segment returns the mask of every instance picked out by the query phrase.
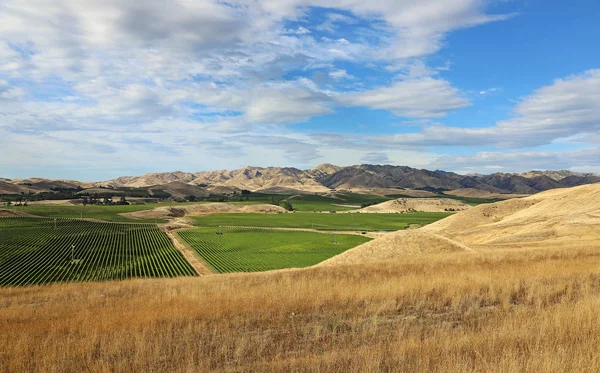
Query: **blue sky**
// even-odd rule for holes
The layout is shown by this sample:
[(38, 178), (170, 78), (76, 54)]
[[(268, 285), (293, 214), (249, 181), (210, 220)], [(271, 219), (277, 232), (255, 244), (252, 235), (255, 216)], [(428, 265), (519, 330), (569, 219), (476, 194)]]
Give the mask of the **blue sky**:
[(564, 169), (600, 173), (600, 28), (597, 19), (600, 9), (598, 1), (500, 0), (385, 0), (365, 2), (342, 0), (162, 1), (129, 2), (113, 0), (0, 0), (0, 177), (48, 177), (94, 181), (149, 172), (233, 169), (247, 165), (310, 168), (322, 163), (345, 165), (365, 163), (392, 164), (465, 173), (520, 172), (532, 169)]

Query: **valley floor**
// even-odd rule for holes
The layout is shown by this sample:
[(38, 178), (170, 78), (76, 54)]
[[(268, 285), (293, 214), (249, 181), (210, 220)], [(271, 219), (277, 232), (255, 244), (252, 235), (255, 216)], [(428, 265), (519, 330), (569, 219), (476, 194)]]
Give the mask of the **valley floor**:
[(569, 249), (462, 253), (405, 258), (400, 261), (335, 267), (325, 267), (252, 274), (236, 274), (195, 278), (143, 280), (0, 289), (0, 371), (91, 372), (118, 371), (235, 372), (260, 371), (363, 372), (598, 372), (600, 366), (600, 250), (573, 247)]

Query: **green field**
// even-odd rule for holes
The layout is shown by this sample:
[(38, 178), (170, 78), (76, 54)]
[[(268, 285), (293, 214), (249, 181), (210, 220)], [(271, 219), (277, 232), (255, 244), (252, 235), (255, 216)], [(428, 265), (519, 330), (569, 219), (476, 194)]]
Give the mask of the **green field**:
[(392, 198), (372, 195), (349, 193), (336, 193), (337, 198), (328, 197), (317, 195), (301, 195), (293, 196), (287, 199), (293, 206), (295, 211), (345, 211), (359, 209), (362, 204), (374, 204), (384, 202)]
[(393, 198), (374, 195), (350, 193), (336, 193), (336, 198), (313, 194), (291, 195), (252, 193), (250, 195), (239, 197), (231, 197), (230, 201), (234, 204), (244, 205), (249, 204), (261, 204), (277, 203), (284, 200), (289, 201), (293, 206), (294, 210), (299, 211), (345, 211), (359, 209), (362, 204), (374, 204), (387, 201)]
[(298, 212), (299, 213), (275, 214), (223, 214), (195, 217), (195, 225), (202, 227), (235, 226), (265, 227), (300, 228), (312, 228), (322, 230), (363, 230), (367, 231), (386, 230), (398, 230), (407, 228), (411, 224), (425, 225), (434, 222), (450, 215), (450, 213), (430, 213), (422, 212), (399, 214), (372, 214), (362, 213), (342, 214)]
[(118, 280), (129, 278), (192, 276), (197, 273), (173, 246), (168, 237), (153, 224), (134, 224), (100, 223), (81, 220), (57, 219), (55, 226), (54, 219), (40, 218), (11, 218), (0, 218), (0, 286), (13, 286), (61, 282)]
[(253, 272), (287, 268), (300, 268), (314, 265), (370, 240), (368, 238), (356, 235), (341, 235), (306, 232), (281, 231), (265, 229), (239, 229), (200, 228), (180, 231), (177, 234), (184, 240), (210, 265), (215, 272), (223, 273), (230, 272)]
[[(118, 214), (138, 211), (149, 210), (163, 206), (180, 205), (187, 205), (184, 203), (176, 203), (158, 203), (143, 205), (115, 205), (103, 206), (99, 205), (87, 206), (80, 205), (66, 206), (43, 206), (39, 205), (19, 206), (8, 207), (9, 210), (13, 210), (25, 212), (34, 215), (44, 217), (51, 217), (76, 219), (83, 218), (90, 218), (107, 221), (119, 222), (156, 223), (155, 219), (145, 220), (134, 220), (124, 217)], [(158, 222), (164, 222), (159, 219)]]

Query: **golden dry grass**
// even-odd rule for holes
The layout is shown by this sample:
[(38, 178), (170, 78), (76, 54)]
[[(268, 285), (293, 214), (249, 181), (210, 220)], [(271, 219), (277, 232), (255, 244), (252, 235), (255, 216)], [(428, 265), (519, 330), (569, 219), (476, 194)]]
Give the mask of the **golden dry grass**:
[(194, 279), (150, 280), (24, 288), (0, 289), (0, 371), (13, 372), (35, 371), (46, 372), (212, 372), (567, 372), (600, 372), (600, 250), (573, 247), (567, 250), (545, 250), (457, 253), (406, 258), (400, 261), (348, 266), (311, 268), (270, 273), (209, 276)]
[(377, 213), (390, 213), (416, 211), (430, 212), (462, 211), (467, 210), (471, 207), (462, 201), (446, 198), (400, 198), (397, 199), (366, 207), (356, 211), (356, 212)]
[(574, 243), (579, 247), (599, 248), (600, 240), (600, 183), (576, 187), (551, 190), (524, 198), (513, 199), (491, 204), (483, 204), (455, 214), (414, 231), (398, 231), (347, 251), (323, 264), (333, 265), (338, 264), (365, 263), (385, 259), (401, 259), (407, 256), (458, 251), (481, 251), (547, 249), (570, 249)]

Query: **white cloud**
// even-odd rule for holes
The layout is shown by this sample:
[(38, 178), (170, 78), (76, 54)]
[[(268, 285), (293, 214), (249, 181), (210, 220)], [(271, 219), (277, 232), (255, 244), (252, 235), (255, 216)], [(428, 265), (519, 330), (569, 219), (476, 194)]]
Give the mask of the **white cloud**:
[(398, 81), (387, 87), (381, 87), (358, 93), (354, 93), (343, 96), (339, 99), (347, 105), (369, 107), (375, 109), (381, 109), (388, 110), (399, 116), (424, 118), (443, 117), (450, 111), (466, 107), (470, 105), (469, 101), (460, 94), (459, 90), (454, 87), (446, 80), (429, 77)]
[[(362, 105), (390, 110), (399, 115), (422, 117), (437, 117), (469, 104), (449, 82), (438, 78), (423, 64), (417, 66), (419, 58), (436, 52), (443, 46), (445, 35), (454, 30), (505, 18), (487, 15), (484, 2), (479, 0), (439, 1), (384, 0), (373, 2), (359, 2), (352, 0), (241, 0), (223, 1), (151, 0), (140, 2), (126, 2), (115, 0), (0, 0), (0, 134), (2, 149), (12, 154), (11, 163), (30, 167), (66, 164), (64, 152), (77, 145), (80, 155), (67, 166), (86, 168), (91, 162), (100, 169), (115, 168), (117, 163), (168, 169), (174, 164), (186, 163), (193, 170), (198, 168), (198, 158), (212, 167), (233, 167), (245, 153), (245, 163), (274, 161), (308, 163), (325, 152), (338, 160), (347, 149), (358, 149), (352, 156), (356, 162), (368, 153), (377, 152), (380, 145), (351, 137), (334, 149), (308, 135), (290, 134), (278, 126), (266, 126), (272, 132), (275, 127), (286, 135), (274, 133), (272, 139), (261, 138), (263, 125), (300, 123), (314, 116), (332, 113), (341, 100), (346, 105)], [(348, 74), (342, 64), (360, 64), (403, 65), (406, 57), (417, 67), (392, 86), (346, 95), (343, 91), (360, 89), (362, 82)], [(329, 18), (333, 29), (343, 22), (357, 28), (354, 35), (332, 35), (328, 38), (318, 38), (308, 23), (286, 31), (285, 20), (305, 21), (311, 6), (330, 8)], [(310, 76), (320, 70), (328, 78), (322, 84), (297, 75)], [(257, 144), (236, 142), (222, 138), (241, 134)], [(239, 144), (235, 153), (226, 151), (233, 144)], [(365, 97), (372, 92), (376, 99)]]
[(361, 160), (363, 162), (373, 164), (391, 164), (393, 163), (385, 152), (369, 152), (364, 155)]
[(251, 99), (246, 109), (245, 117), (254, 122), (269, 124), (277, 124), (302, 122), (313, 116), (327, 114), (333, 111), (326, 105), (330, 98), (326, 95), (322, 93), (300, 88), (274, 89), (265, 88), (257, 91), (255, 97)]
[(590, 70), (583, 73), (556, 80), (553, 84), (536, 90), (532, 95), (524, 97), (514, 110), (516, 116), (512, 119), (500, 121), (491, 127), (477, 128), (465, 128), (437, 125), (426, 127), (423, 132), (373, 138), (373, 140), (401, 146), (474, 146), (491, 145), (504, 148), (523, 148), (549, 144), (555, 141), (577, 135), (594, 135), (600, 131), (600, 70)]

